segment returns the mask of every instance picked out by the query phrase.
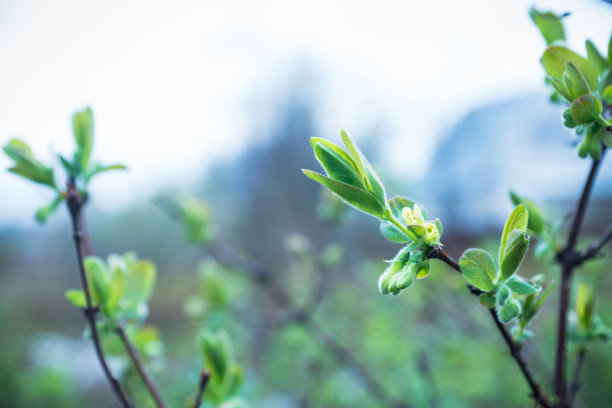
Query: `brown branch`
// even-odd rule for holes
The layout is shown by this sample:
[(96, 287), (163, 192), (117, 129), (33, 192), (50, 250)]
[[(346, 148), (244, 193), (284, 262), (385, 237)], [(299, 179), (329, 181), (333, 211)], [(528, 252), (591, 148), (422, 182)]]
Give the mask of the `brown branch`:
[(585, 251), (582, 255), (580, 262), (581, 264), (590, 259), (595, 257), (599, 255), (599, 253), (603, 248), (612, 238), (612, 223), (608, 225), (608, 226), (595, 242), (593, 242)]
[(89, 326), (97, 357), (106, 377), (114, 392), (124, 408), (131, 408), (132, 404), (128, 398), (120, 383), (113, 375), (106, 361), (101, 345), (96, 322), (96, 316), (98, 309), (92, 306), (92, 300), (83, 260), (84, 256), (84, 252), (82, 239), (81, 218), (81, 211), (83, 206), (83, 202), (78, 191), (74, 188), (74, 184), (71, 180), (67, 185), (67, 204), (71, 220), (74, 240), (76, 250), (79, 273), (86, 300), (86, 306), (83, 310), (86, 319)]
[(583, 347), (581, 347), (578, 352), (575, 364), (572, 380), (570, 384), (568, 400), (570, 404), (573, 404), (574, 399), (576, 395), (582, 384), (579, 380), (580, 372), (584, 362), (586, 354), (586, 349)]
[[(536, 403), (545, 408), (553, 407), (547, 397), (542, 391), (540, 385), (535, 379), (521, 353), (521, 348), (514, 341), (503, 324), (499, 319), (494, 309), (489, 309), (490, 315), (496, 326), (503, 338), (509, 350), (510, 354), (517, 363), (531, 390), (530, 396)], [(440, 246), (434, 246), (427, 256), (430, 258), (437, 259), (444, 262), (456, 271), (461, 273), (459, 265), (454, 259), (444, 252)], [(484, 292), (468, 284), (471, 293), (475, 295), (479, 295)]]
[[(360, 364), (350, 350), (341, 344), (321, 326), (317, 323), (309, 313), (299, 309), (294, 309), (289, 315), (290, 321), (305, 329), (310, 329), (311, 339), (320, 345), (327, 352), (331, 355), (338, 364), (351, 366), (355, 368), (365, 381), (367, 391), (373, 396), (379, 399), (383, 406), (399, 408), (410, 408), (407, 403), (397, 400), (389, 394), (383, 385), (371, 374), (369, 369)], [(235, 254), (231, 249), (218, 242), (213, 242), (207, 248), (208, 254), (219, 263), (227, 267), (240, 268), (246, 270), (248, 277), (252, 279), (262, 287), (274, 303), (280, 308), (291, 311), (292, 307), (291, 295), (273, 278), (273, 272), (261, 265), (252, 262)]]
[(208, 384), (209, 380), (211, 376), (210, 372), (204, 369), (202, 369), (200, 373), (200, 378), (199, 382), (198, 389), (194, 403), (193, 408), (199, 408), (202, 402), (202, 398)]
[(160, 408), (166, 408), (166, 405), (159, 391), (152, 378), (148, 373), (145, 368), (136, 349), (132, 344), (121, 324), (116, 327), (116, 331), (125, 347), (134, 365), (154, 400), (157, 407)]
[(582, 258), (580, 254), (575, 248), (582, 225), (594, 183), (602, 160), (606, 152), (604, 147), (601, 159), (592, 161), (591, 167), (585, 184), (579, 199), (568, 237), (566, 246), (556, 255), (556, 259), (561, 265), (561, 276), (560, 295), (557, 334), (557, 343), (555, 357), (554, 386), (555, 394), (558, 399), (558, 406), (562, 408), (568, 407), (566, 379), (567, 329), (567, 317), (571, 292), (573, 274), (574, 268), (582, 263)]

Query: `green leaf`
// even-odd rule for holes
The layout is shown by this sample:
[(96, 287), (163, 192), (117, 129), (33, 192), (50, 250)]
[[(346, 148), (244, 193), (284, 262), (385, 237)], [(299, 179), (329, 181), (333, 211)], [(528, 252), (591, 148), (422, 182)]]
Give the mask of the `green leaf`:
[(94, 140), (94, 126), (93, 113), (90, 107), (86, 107), (83, 111), (77, 112), (73, 115), (72, 121), (73, 127), (73, 132), (77, 147), (75, 154), (75, 161), (78, 165), (81, 172), (85, 172), (87, 169), (93, 146)]
[(548, 45), (556, 41), (565, 41), (565, 31), (560, 17), (552, 12), (541, 12), (532, 7), (529, 13), (531, 18), (538, 28)]
[(79, 308), (86, 308), (87, 304), (85, 294), (83, 290), (77, 289), (70, 289), (65, 292), (65, 297), (75, 306)]
[(605, 100), (608, 105), (612, 105), (612, 85), (607, 85), (609, 86), (605, 87), (601, 95), (602, 95), (602, 99)]
[(94, 165), (89, 168), (85, 176), (85, 183), (87, 183), (96, 175), (105, 172), (115, 170), (127, 170), (127, 167), (125, 165), (119, 164), (108, 165), (106, 166), (99, 163), (95, 163)]
[(35, 217), (36, 221), (41, 224), (45, 222), (48, 218), (50, 216), (56, 211), (58, 207), (65, 199), (63, 195), (58, 194), (53, 201), (49, 204), (45, 206), (40, 207), (36, 210)]
[(562, 76), (563, 83), (569, 94), (572, 98), (572, 100), (578, 98), (583, 95), (588, 94), (591, 92), (585, 79), (582, 74), (571, 61), (568, 61), (565, 66), (565, 70)]
[(505, 284), (515, 293), (519, 295), (529, 295), (534, 294), (541, 290), (541, 287), (532, 284), (521, 277), (517, 275), (513, 275)]
[(553, 45), (548, 47), (544, 53), (540, 61), (549, 76), (561, 80), (567, 61), (572, 62), (584, 77), (588, 85), (589, 89), (597, 89), (598, 83), (598, 78), (596, 70), (588, 60), (565, 47)]
[(582, 95), (571, 103), (571, 112), (577, 124), (587, 124), (598, 120), (602, 112), (603, 107), (599, 99), (591, 95)]
[(102, 259), (92, 256), (84, 257), (84, 264), (93, 303), (103, 308), (105, 305), (108, 298), (110, 283), (110, 274), (106, 264)]
[(523, 204), (516, 206), (508, 218), (505, 224), (504, 229), (502, 233), (501, 240), (499, 258), (501, 263), (502, 256), (506, 253), (507, 240), (509, 236), (513, 230), (518, 230), (524, 232), (526, 232), (528, 221), (529, 216), (528, 211)]
[(311, 140), (311, 146), (314, 148), (317, 143), (323, 144), (331, 149), (337, 154), (341, 157), (353, 167), (356, 173), (359, 173), (358, 169), (353, 160), (344, 150), (335, 144), (330, 141), (326, 140), (327, 139), (313, 137)]
[(595, 300), (593, 288), (585, 283), (581, 283), (578, 288), (575, 304), (575, 308), (578, 319), (579, 326), (583, 332), (587, 332), (591, 327), (595, 313)]
[(596, 71), (598, 75), (601, 75), (608, 66), (608, 62), (599, 51), (592, 41), (587, 39), (586, 42), (587, 59), (591, 62)]
[[(551, 292), (553, 287), (552, 281), (540, 294), (538, 297), (531, 301), (529, 305), (526, 309), (524, 318), (525, 322), (525, 325), (534, 318), (544, 305), (547, 298)], [(527, 299), (531, 298), (533, 299), (534, 295), (530, 295), (526, 300), (527, 305)]]
[(156, 280), (156, 269), (154, 264), (149, 261), (141, 260), (129, 265), (125, 278), (125, 285), (122, 300), (128, 309), (134, 309), (141, 304), (146, 304), (151, 296)]
[(333, 179), (353, 186), (361, 189), (365, 189), (365, 186), (360, 176), (354, 169), (353, 165), (327, 145), (322, 143), (316, 143), (314, 146), (314, 152), (315, 156), (327, 173), (327, 176)]
[(479, 296), (479, 302), (481, 305), (486, 307), (490, 309), (494, 308), (496, 304), (496, 299), (494, 294), (485, 292), (486, 293), (481, 293)]
[(199, 333), (198, 338), (200, 349), (202, 353), (205, 365), (211, 372), (211, 376), (214, 381), (218, 383), (222, 383), (224, 382), (228, 367), (231, 362), (231, 347), (229, 338), (224, 331), (214, 332), (204, 329)]
[(181, 219), (189, 240), (195, 243), (204, 243), (209, 241), (213, 235), (211, 225), (212, 211), (208, 203), (195, 197), (189, 196), (179, 198), (178, 203)]
[(500, 269), (501, 273), (500, 280), (505, 281), (517, 272), (528, 250), (530, 240), (528, 236), (526, 236), (524, 231), (514, 230), (508, 235), (508, 244), (500, 264)]
[(348, 204), (360, 210), (379, 218), (385, 218), (385, 210), (376, 197), (372, 194), (366, 191), (345, 183), (340, 182), (315, 172), (303, 169), (304, 174), (328, 188), (335, 193)]
[(547, 77), (548, 82), (552, 85), (555, 89), (564, 99), (570, 103), (574, 100), (572, 97), (566, 88), (566, 87), (563, 81), (559, 79), (550, 77)]
[(493, 288), (497, 273), (497, 268), (491, 255), (487, 252), (481, 249), (468, 249), (463, 254), (459, 261), (460, 269), (463, 275), (468, 282), (477, 288), (485, 292), (489, 292)]
[(532, 201), (525, 197), (520, 196), (510, 189), (509, 194), (512, 202), (515, 206), (520, 204), (524, 205), (528, 212), (528, 220), (527, 229), (539, 234), (543, 233), (545, 226), (545, 222), (541, 212), (537, 205)]
[[(119, 310), (120, 305), (120, 301), (123, 295), (125, 289), (126, 281), (126, 272), (122, 269), (116, 268), (113, 270), (111, 270), (111, 280), (110, 282), (108, 299), (106, 303), (106, 311), (109, 316), (115, 316)], [(109, 261), (109, 267), (111, 266)]]
[(382, 206), (386, 206), (387, 202), (386, 193), (383, 185), (381, 181), (367, 160), (364, 159), (365, 163), (365, 168), (368, 180), (370, 184), (372, 191)]
[(76, 167), (67, 159), (60, 154), (58, 154), (59, 159), (62, 166), (67, 173), (71, 176), (76, 178), (79, 174), (79, 169)]
[(389, 240), (393, 242), (400, 243), (405, 243), (413, 241), (409, 237), (397, 227), (389, 221), (382, 221), (380, 225), (380, 231), (383, 236)]
[(355, 164), (357, 171), (361, 178), (365, 183), (369, 183), (367, 176), (364, 166), (363, 161), (364, 156), (363, 155), (351, 137), (342, 129), (341, 132), (341, 136), (344, 143), (347, 148), (349, 153)]
[(521, 311), (521, 306), (520, 302), (515, 299), (512, 299), (505, 304), (505, 305), (500, 307), (497, 312), (499, 318), (502, 323), (508, 323), (520, 315)]
[(53, 169), (46, 166), (35, 157), (28, 144), (21, 140), (17, 139), (11, 139), (3, 148), (4, 152), (15, 162), (14, 166), (7, 170), (37, 183), (45, 185), (57, 190), (54, 177)]

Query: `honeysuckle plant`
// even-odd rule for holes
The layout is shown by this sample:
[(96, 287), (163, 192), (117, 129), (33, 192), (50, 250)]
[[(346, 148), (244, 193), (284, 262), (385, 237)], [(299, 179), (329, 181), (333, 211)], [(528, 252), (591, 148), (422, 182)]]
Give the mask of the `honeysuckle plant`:
[[(37, 209), (35, 219), (42, 224), (65, 202), (70, 215), (82, 289), (71, 289), (66, 292), (66, 298), (75, 306), (82, 310), (87, 322), (86, 336), (92, 341), (101, 367), (119, 403), (125, 408), (143, 404), (150, 405), (146, 400), (151, 399), (158, 408), (163, 408), (167, 406), (146, 365), (162, 355), (163, 345), (158, 331), (153, 327), (144, 325), (149, 310), (148, 302), (153, 292), (157, 273), (155, 265), (147, 260), (140, 260), (132, 251), (122, 255), (111, 255), (105, 260), (94, 255), (83, 222), (83, 209), (89, 198), (88, 187), (94, 177), (106, 171), (126, 169), (122, 164), (104, 165), (92, 159), (94, 143), (94, 123), (92, 109), (86, 108), (72, 115), (73, 134), (76, 147), (71, 156), (57, 155), (59, 165), (65, 172), (67, 181), (63, 189), (56, 181), (54, 165), (47, 165), (37, 158), (27, 143), (19, 139), (11, 139), (2, 149), (14, 163), (9, 171), (28, 180), (52, 189), (54, 197), (50, 203)], [(220, 330), (213, 332), (202, 332), (197, 337), (198, 346), (202, 354), (204, 367), (201, 372), (195, 399), (191, 405), (196, 408), (202, 404), (230, 408), (242, 408), (248, 406), (247, 402), (235, 395), (241, 384), (242, 370), (233, 357), (229, 337)], [(198, 241), (207, 239), (211, 233), (206, 222), (210, 210), (199, 201), (184, 199), (181, 203), (181, 213), (191, 239)], [(128, 395), (124, 386), (126, 382), (132, 383), (131, 373), (140, 378), (150, 396), (143, 399), (136, 394)], [(121, 358), (124, 364), (120, 377), (113, 373), (107, 361), (108, 355)], [(210, 381), (210, 395), (203, 395)]]

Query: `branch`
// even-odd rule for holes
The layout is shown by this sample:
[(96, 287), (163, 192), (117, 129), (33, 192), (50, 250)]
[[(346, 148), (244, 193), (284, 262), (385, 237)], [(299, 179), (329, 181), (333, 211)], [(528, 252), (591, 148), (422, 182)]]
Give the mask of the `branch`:
[(166, 405), (160, 393), (153, 380), (146, 370), (139, 356), (138, 352), (132, 344), (125, 331), (122, 325), (118, 324), (116, 331), (125, 347), (133, 363), (140, 375), (143, 381), (150, 392), (158, 408), (166, 408)]
[(96, 316), (98, 309), (93, 307), (88, 281), (85, 271), (83, 259), (83, 248), (81, 222), (81, 211), (83, 206), (83, 202), (78, 191), (74, 188), (74, 184), (71, 180), (67, 185), (67, 204), (71, 220), (74, 240), (77, 256), (79, 272), (82, 285), (86, 300), (86, 307), (83, 311), (86, 319), (89, 326), (97, 357), (107, 379), (116, 395), (124, 408), (131, 408), (132, 404), (126, 394), (118, 380), (114, 378), (105, 358), (100, 342), (99, 335), (96, 323)]
[(604, 231), (599, 237), (599, 238), (590, 245), (583, 254), (580, 262), (581, 264), (588, 260), (597, 256), (601, 250), (612, 237), (612, 222)]
[(567, 407), (566, 366), (567, 324), (567, 317), (571, 292), (572, 280), (574, 268), (582, 263), (582, 256), (574, 249), (582, 226), (588, 203), (600, 164), (606, 152), (606, 148), (604, 146), (601, 159), (592, 161), (591, 167), (585, 184), (578, 202), (577, 207), (570, 230), (565, 248), (555, 255), (557, 260), (561, 265), (561, 279), (559, 308), (557, 332), (557, 342), (555, 358), (555, 367), (554, 382), (555, 394), (559, 401), (559, 407)]
[(572, 380), (570, 384), (569, 394), (568, 399), (570, 405), (573, 404), (574, 399), (576, 395), (582, 384), (579, 380), (580, 372), (584, 362), (586, 353), (586, 349), (583, 347), (581, 347), (578, 352), (578, 357), (577, 355), (574, 371)]
[[(310, 314), (298, 309), (290, 314), (291, 320), (305, 329), (310, 328), (310, 333), (316, 335), (310, 338), (317, 343), (341, 365), (349, 365), (355, 368), (360, 373), (366, 384), (368, 392), (380, 400), (382, 404), (388, 407), (403, 408), (409, 408), (409, 405), (402, 401), (398, 401), (387, 392), (385, 388), (375, 377), (371, 375), (369, 369), (361, 365), (350, 350), (339, 343), (334, 336), (328, 333), (314, 320)], [(219, 263), (227, 267), (241, 268), (247, 270), (247, 276), (256, 282), (263, 288), (274, 303), (281, 309), (292, 310), (291, 296), (273, 277), (272, 271), (260, 265), (238, 256), (232, 250), (218, 242), (213, 242), (207, 248), (208, 254)]]
[(202, 402), (202, 398), (208, 384), (209, 380), (211, 376), (210, 372), (204, 369), (202, 369), (200, 373), (200, 377), (198, 389), (194, 403), (193, 408), (199, 408)]
[[(520, 346), (517, 346), (503, 324), (499, 319), (494, 309), (489, 309), (490, 314), (498, 330), (502, 336), (509, 350), (510, 354), (519, 366), (532, 392), (530, 396), (536, 403), (545, 408), (553, 407), (547, 397), (542, 391), (540, 386), (535, 379), (522, 355)], [(444, 262), (456, 271), (461, 273), (459, 265), (454, 259), (444, 252), (440, 246), (434, 246), (427, 257), (440, 260)], [(471, 293), (477, 296), (484, 292), (468, 284)]]

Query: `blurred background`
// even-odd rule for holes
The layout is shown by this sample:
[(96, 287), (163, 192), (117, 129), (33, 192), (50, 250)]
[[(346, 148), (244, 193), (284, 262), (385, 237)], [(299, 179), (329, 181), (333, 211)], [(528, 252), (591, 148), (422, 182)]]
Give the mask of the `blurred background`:
[[(343, 211), (299, 170), (317, 167), (308, 140), (314, 136), (338, 141), (342, 127), (355, 138), (384, 181), (390, 195), (401, 194), (421, 202), (444, 223), (444, 244), (455, 259), (469, 246), (494, 247), (511, 204), (507, 192), (511, 188), (539, 203), (551, 220), (564, 217), (575, 204), (590, 164), (576, 157), (573, 135), (561, 127), (561, 107), (550, 104), (539, 59), (546, 45), (527, 14), (532, 2), (347, 2), (156, 2), (0, 1), (0, 140), (22, 137), (45, 162), (73, 150), (70, 116), (86, 105), (93, 107), (96, 123), (95, 157), (106, 163), (123, 162), (130, 170), (101, 176), (91, 185), (91, 202), (86, 217), (96, 251), (100, 256), (132, 250), (158, 264), (158, 279), (147, 322), (157, 327), (165, 346), (151, 366), (170, 405), (183, 407), (195, 391), (200, 365), (193, 335), (213, 315), (231, 334), (238, 360), (246, 370), (242, 394), (256, 407), (385, 407), (393, 401), (408, 401), (414, 407), (521, 407), (531, 405), (526, 384), (482, 307), (465, 291), (463, 280), (435, 262), (430, 276), (396, 298), (378, 295), (376, 278), (399, 247), (380, 237), (376, 220), (352, 210)], [(84, 324), (81, 314), (64, 299), (64, 290), (78, 286), (68, 216), (61, 210), (42, 228), (32, 219), (36, 208), (53, 198), (51, 194), (2, 170), (0, 180), (0, 407), (48, 407), (113, 406), (90, 344), (82, 339)], [(189, 243), (182, 228), (163, 206), (165, 198), (192, 194), (210, 203), (215, 240), (270, 272), (274, 285), (254, 283), (246, 268), (223, 268), (211, 262), (207, 248)], [(537, 2), (538, 8), (573, 13), (564, 20), (570, 46), (583, 54), (587, 36), (603, 51), (610, 36), (612, 7), (604, 1)], [(578, 407), (608, 406), (612, 398), (612, 349), (602, 345), (588, 352)], [(548, 390), (552, 376), (556, 298), (554, 294), (532, 328), (537, 337), (524, 348), (533, 368)], [(587, 216), (583, 245), (611, 221), (612, 164), (604, 161)], [(579, 271), (579, 279), (596, 284), (601, 316), (610, 325), (610, 261), (604, 257)], [(223, 274), (227, 302), (220, 311), (200, 299), (211, 268)], [(524, 275), (546, 272), (555, 280), (556, 265), (530, 257)], [(273, 303), (279, 285), (291, 298), (290, 306)], [(308, 311), (308, 322), (290, 316), (293, 309)], [(8, 168), (11, 162), (2, 154), (0, 167)]]

